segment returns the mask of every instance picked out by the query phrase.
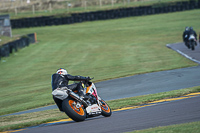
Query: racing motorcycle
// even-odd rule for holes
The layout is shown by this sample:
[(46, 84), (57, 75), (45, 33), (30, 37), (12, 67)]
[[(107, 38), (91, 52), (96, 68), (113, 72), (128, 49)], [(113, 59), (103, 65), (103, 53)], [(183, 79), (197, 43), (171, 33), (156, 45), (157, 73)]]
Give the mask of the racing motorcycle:
[(189, 37), (188, 42), (188, 47), (192, 49), (193, 50), (195, 50), (195, 46), (197, 46), (197, 41), (194, 35), (192, 33)]
[(94, 84), (90, 81), (80, 81), (82, 84), (84, 88), (84, 94), (85, 94), (83, 98), (79, 96), (79, 95), (77, 91), (72, 91), (72, 90), (65, 87), (55, 89), (52, 93), (55, 97), (63, 101), (62, 104), (62, 108), (65, 113), (73, 120), (77, 122), (83, 121), (87, 118), (102, 115), (106, 117), (107, 117), (111, 116), (112, 112), (108, 104), (101, 98), (99, 96), (97, 93), (97, 90)]

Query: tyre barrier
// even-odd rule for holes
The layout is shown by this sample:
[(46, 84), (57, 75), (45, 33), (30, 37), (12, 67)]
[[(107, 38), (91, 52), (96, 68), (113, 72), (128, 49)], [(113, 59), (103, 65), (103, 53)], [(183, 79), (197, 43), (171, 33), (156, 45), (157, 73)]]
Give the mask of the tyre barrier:
[(30, 45), (31, 43), (35, 43), (37, 41), (36, 37), (36, 33), (31, 33), (33, 34), (29, 34), (25, 36), (23, 36), (19, 39), (5, 44), (0, 47), (0, 59), (3, 57), (7, 57), (14, 52), (17, 52), (19, 48), (20, 49), (21, 49), (25, 47)]
[(200, 8), (200, 0), (189, 0), (191, 1), (177, 2), (162, 4), (155, 4), (151, 6), (132, 7), (126, 8), (115, 9), (103, 11), (98, 11), (83, 13), (74, 13), (70, 15), (72, 16), (60, 17), (61, 18), (54, 16), (46, 16), (31, 18), (27, 18), (11, 20), (12, 29), (13, 28), (24, 28), (33, 27), (46, 26), (59, 25), (68, 24), (79, 23), (87, 21), (91, 21), (102, 20), (113, 19), (126, 17), (135, 16), (149, 15), (154, 14), (167, 13), (172, 12), (189, 10), (196, 9)]

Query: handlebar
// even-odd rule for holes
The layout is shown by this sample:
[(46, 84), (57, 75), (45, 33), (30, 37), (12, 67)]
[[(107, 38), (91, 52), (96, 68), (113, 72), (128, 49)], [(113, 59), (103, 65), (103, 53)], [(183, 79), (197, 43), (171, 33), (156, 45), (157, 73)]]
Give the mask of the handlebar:
[(93, 77), (92, 77), (91, 80), (95, 78)]

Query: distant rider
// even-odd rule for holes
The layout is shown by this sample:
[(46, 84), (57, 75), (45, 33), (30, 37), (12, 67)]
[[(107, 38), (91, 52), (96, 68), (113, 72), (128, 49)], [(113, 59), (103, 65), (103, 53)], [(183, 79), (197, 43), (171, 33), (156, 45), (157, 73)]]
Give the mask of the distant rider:
[[(82, 97), (84, 96), (82, 83), (81, 82), (68, 85), (69, 81), (69, 80), (76, 81), (87, 81), (92, 79), (89, 77), (77, 76), (73, 76), (67, 73), (67, 71), (63, 68), (59, 68), (61, 69), (58, 69), (56, 73), (52, 75), (52, 79), (51, 83), (52, 85), (52, 91), (58, 88), (65, 87), (66, 87), (74, 91), (75, 90), (77, 90), (80, 96)], [(58, 107), (60, 111), (64, 111), (62, 109), (62, 100), (59, 99), (53, 96), (53, 98)]]
[(200, 42), (200, 32), (199, 34), (199, 44)]
[(193, 27), (190, 27), (189, 30), (189, 34), (188, 41), (190, 39), (191, 35), (194, 35), (195, 39), (195, 43), (196, 41), (195, 45), (197, 45), (197, 35), (195, 31), (194, 32)]
[(190, 30), (189, 32), (189, 27), (186, 27), (184, 32), (183, 33), (183, 41), (188, 48), (189, 48), (188, 42), (189, 34)]

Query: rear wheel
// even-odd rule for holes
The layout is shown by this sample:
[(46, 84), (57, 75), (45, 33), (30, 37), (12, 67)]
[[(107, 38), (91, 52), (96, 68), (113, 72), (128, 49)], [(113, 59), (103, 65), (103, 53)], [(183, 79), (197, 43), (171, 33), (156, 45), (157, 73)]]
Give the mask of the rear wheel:
[(192, 50), (195, 50), (195, 42), (192, 42)]
[(68, 99), (63, 100), (62, 104), (62, 108), (65, 113), (72, 119), (77, 122), (82, 121), (84, 121), (86, 118), (86, 113), (83, 107), (81, 107), (77, 108), (77, 100), (75, 100), (71, 98), (66, 98)]
[(103, 116), (107, 117), (111, 116), (112, 112), (109, 106), (105, 101), (101, 99), (100, 102), (101, 100), (102, 106), (101, 104), (102, 114)]
[(194, 43), (193, 42), (189, 42), (191, 43), (189, 44), (192, 50), (196, 49), (194, 47)]

